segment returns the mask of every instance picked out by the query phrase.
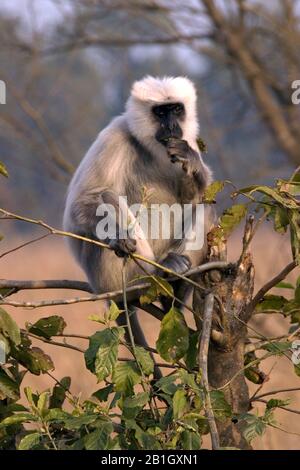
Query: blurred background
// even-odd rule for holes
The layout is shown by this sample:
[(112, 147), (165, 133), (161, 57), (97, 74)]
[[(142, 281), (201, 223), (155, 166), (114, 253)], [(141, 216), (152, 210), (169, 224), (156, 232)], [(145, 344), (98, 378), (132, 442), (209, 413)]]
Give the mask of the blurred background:
[[(300, 106), (292, 103), (292, 82), (300, 79), (300, 0), (223, 0), (125, 0), (0, 0), (0, 79), (6, 83), (7, 90), (6, 105), (0, 105), (0, 161), (4, 163), (9, 173), (9, 178), (0, 180), (0, 205), (7, 210), (46, 221), (56, 227), (61, 227), (66, 188), (74, 170), (100, 130), (110, 121), (111, 117), (122, 112), (133, 81), (147, 75), (186, 75), (196, 83), (199, 99), (200, 136), (208, 147), (203, 159), (212, 167), (216, 179), (228, 179), (238, 186), (247, 186), (253, 183), (272, 183), (275, 179), (288, 177), (300, 164)], [(52, 237), (4, 256), (7, 251), (43, 233), (29, 224), (1, 221), (0, 278), (13, 279), (84, 279), (83, 274), (75, 264), (63, 240)], [(257, 288), (288, 263), (291, 257), (286, 237), (275, 235), (267, 224), (260, 230), (253, 245)], [(91, 334), (97, 327), (86, 317), (102, 308), (98, 305), (87, 304), (74, 307), (47, 308), (34, 311), (15, 309), (10, 311), (20, 324), (51, 314), (65, 315), (70, 333)], [(73, 391), (88, 396), (96, 387), (93, 376), (85, 370), (78, 353), (63, 349), (52, 354), (57, 366), (55, 373), (58, 378), (66, 374), (74, 377)], [(289, 429), (300, 433), (300, 423), (290, 423), (296, 417), (282, 410), (278, 415), (287, 433), (272, 429), (256, 444), (256, 448), (300, 448), (300, 437), (289, 433)], [(265, 373), (273, 367), (271, 383), (264, 385), (264, 391), (281, 385), (292, 386), (300, 383), (286, 359), (280, 358), (264, 364)], [(263, 334), (278, 336), (287, 330), (285, 320), (265, 317), (254, 321)], [(72, 291), (22, 292), (14, 298), (30, 300), (71, 297)], [(151, 345), (156, 341), (155, 320), (145, 314), (143, 318), (148, 329)], [(238, 257), (240, 233), (236, 233), (230, 243), (230, 258)], [(49, 385), (48, 378), (41, 377), (32, 382), (40, 389)], [(299, 392), (293, 395), (293, 408), (300, 408)], [(221, 210), (229, 203), (224, 196), (218, 203)]]

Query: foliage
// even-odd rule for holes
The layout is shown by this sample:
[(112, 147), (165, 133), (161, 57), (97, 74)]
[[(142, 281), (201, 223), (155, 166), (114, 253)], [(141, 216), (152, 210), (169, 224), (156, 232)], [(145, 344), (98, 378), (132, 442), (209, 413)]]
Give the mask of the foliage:
[[(42, 318), (21, 330), (6, 310), (0, 307), (0, 339), (6, 353), (6, 362), (0, 369), (0, 448), (25, 450), (32, 449), (84, 449), (88, 450), (115, 449), (180, 449), (195, 450), (201, 448), (203, 435), (209, 432), (205, 397), (207, 392), (203, 387), (198, 362), (198, 352), (200, 333), (187, 326), (183, 313), (173, 304), (161, 322), (156, 344), (156, 353), (166, 362), (169, 372), (158, 380), (153, 380), (154, 362), (150, 351), (125, 341), (125, 328), (115, 326), (114, 322), (121, 315), (126, 314), (112, 301), (102, 316), (89, 316), (91, 320), (102, 326), (89, 339), (84, 355), (87, 370), (96, 376), (100, 386), (87, 400), (82, 400), (71, 393), (71, 377), (64, 377), (56, 381), (52, 389), (38, 392), (22, 385), (25, 374), (47, 374), (55, 368), (51, 358), (40, 349), (32, 345), (33, 338), (51, 343), (57, 335), (64, 336), (66, 324), (64, 319), (57, 315)], [(248, 214), (252, 213), (259, 221), (266, 217), (272, 222), (276, 231), (283, 232), (290, 231), (292, 256), (299, 263), (300, 224), (299, 219), (299, 182), (295, 177), (289, 181), (279, 180), (274, 187), (253, 186), (233, 192), (234, 204), (221, 215), (219, 226), (210, 233), (210, 243), (219, 243), (226, 239)], [(282, 281), (276, 287), (290, 296), (267, 293), (256, 307), (255, 313), (280, 313), (291, 321), (291, 329), (287, 336), (281, 339), (261, 342), (257, 348), (269, 355), (289, 355), (293, 343), (288, 337), (300, 327), (300, 277), (295, 285)], [(285, 408), (289, 401), (274, 398), (267, 402), (264, 413), (260, 416), (254, 411), (235, 416), (222, 390), (211, 390), (209, 394), (213, 413), (217, 423), (232, 419), (242, 423), (244, 436), (249, 442), (263, 434), (268, 426), (276, 426), (274, 414), (278, 407)], [(155, 275), (147, 279), (151, 286), (141, 295), (141, 305), (147, 305), (166, 297), (174, 298), (173, 287), (165, 280)], [(265, 378), (259, 369), (259, 361), (253, 352), (245, 354), (245, 377), (256, 384), (262, 384)], [(216, 181), (206, 190), (205, 199), (207, 203), (214, 203), (218, 193), (224, 189), (225, 183)], [(120, 348), (125, 346), (131, 355), (130, 360), (120, 356)], [(25, 394), (26, 402), (20, 402), (21, 390)], [(300, 376), (297, 366), (290, 369)], [(10, 294), (3, 290), (2, 296)], [(237, 198), (244, 198), (241, 203)]]

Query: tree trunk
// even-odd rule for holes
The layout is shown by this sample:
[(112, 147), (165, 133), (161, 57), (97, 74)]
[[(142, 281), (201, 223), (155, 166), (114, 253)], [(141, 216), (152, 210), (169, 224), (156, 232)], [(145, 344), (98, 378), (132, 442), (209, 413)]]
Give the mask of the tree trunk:
[[(248, 412), (250, 407), (248, 387), (245, 380), (244, 371), (244, 351), (247, 335), (247, 323), (251, 315), (246, 308), (253, 295), (254, 277), (254, 270), (250, 254), (246, 252), (247, 243), (251, 229), (251, 221), (247, 221), (244, 239), (244, 250), (238, 262), (226, 271), (211, 271), (198, 276), (197, 282), (206, 290), (196, 289), (194, 293), (193, 306), (198, 318), (195, 317), (198, 328), (201, 329), (201, 322), (199, 318), (203, 312), (204, 305), (205, 291), (211, 291), (215, 296), (212, 331), (208, 357), (208, 376), (211, 389), (222, 389), (227, 401), (231, 406), (234, 415)], [(232, 418), (228, 418), (223, 421), (217, 421), (221, 447), (235, 447), (241, 449), (252, 449), (242, 434), (242, 422), (235, 422)], [(226, 256), (226, 245), (222, 245), (222, 250), (218, 247), (212, 247), (210, 254), (210, 262), (219, 259), (223, 260)]]

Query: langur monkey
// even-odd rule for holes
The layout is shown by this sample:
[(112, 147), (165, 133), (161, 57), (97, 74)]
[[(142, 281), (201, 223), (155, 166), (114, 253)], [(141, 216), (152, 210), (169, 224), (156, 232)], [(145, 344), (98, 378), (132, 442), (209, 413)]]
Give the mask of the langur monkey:
[[(179, 273), (183, 273), (191, 267), (201, 264), (205, 255), (205, 246), (199, 250), (188, 250), (185, 238), (178, 240), (171, 235), (168, 240), (161, 237), (150, 238), (143, 235), (138, 217), (128, 208), (134, 204), (142, 204), (144, 195), (150, 192), (150, 204), (183, 205), (189, 203), (194, 206), (201, 202), (205, 188), (211, 181), (211, 173), (208, 167), (203, 161), (197, 144), (198, 124), (196, 109), (196, 92), (193, 83), (185, 77), (165, 77), (161, 79), (149, 76), (133, 84), (124, 114), (113, 119), (109, 125), (102, 130), (81, 162), (69, 186), (64, 216), (64, 229), (79, 235), (98, 240), (99, 207), (112, 207), (129, 217), (134, 233), (124, 238), (124, 227), (117, 215), (115, 234), (104, 239), (111, 249), (100, 248), (93, 244), (70, 238), (72, 250), (86, 274), (94, 292), (101, 293), (122, 289), (122, 270), (124, 258), (128, 257), (126, 265), (128, 280), (146, 273), (127, 255), (136, 253), (155, 261)], [(142, 330), (134, 312), (131, 316), (131, 324), (136, 344), (147, 346)], [(143, 267), (148, 272), (156, 272), (154, 267), (143, 262)], [(205, 220), (206, 229), (210, 224), (210, 220)], [(119, 324), (125, 323), (124, 319), (120, 319)]]

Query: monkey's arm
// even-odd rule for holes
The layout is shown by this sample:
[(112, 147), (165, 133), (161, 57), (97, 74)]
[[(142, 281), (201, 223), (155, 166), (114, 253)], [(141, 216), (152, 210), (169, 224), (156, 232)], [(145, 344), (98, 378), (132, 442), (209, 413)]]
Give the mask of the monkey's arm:
[[(122, 227), (122, 220), (127, 220), (126, 207), (120, 208), (117, 195), (113, 191), (106, 188), (94, 188), (96, 189), (80, 193), (71, 205), (69, 218), (71, 227), (73, 225), (73, 230), (82, 235), (100, 240), (109, 245), (118, 257), (124, 257), (136, 251), (136, 240), (130, 237), (128, 233), (125, 233), (126, 227)], [(123, 218), (119, 216), (123, 210)], [(109, 228), (106, 224), (110, 224)]]

